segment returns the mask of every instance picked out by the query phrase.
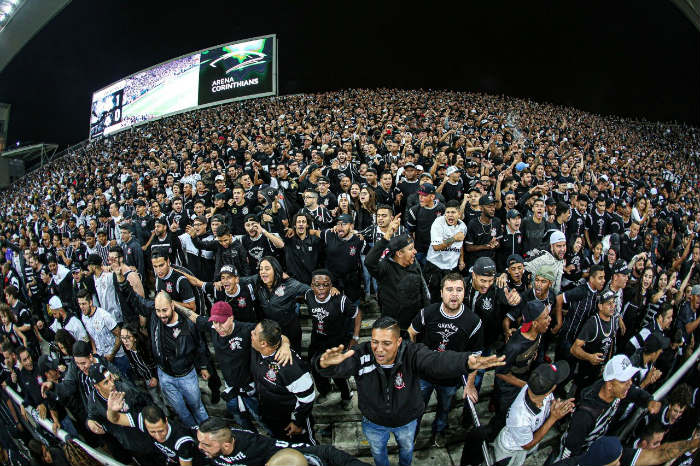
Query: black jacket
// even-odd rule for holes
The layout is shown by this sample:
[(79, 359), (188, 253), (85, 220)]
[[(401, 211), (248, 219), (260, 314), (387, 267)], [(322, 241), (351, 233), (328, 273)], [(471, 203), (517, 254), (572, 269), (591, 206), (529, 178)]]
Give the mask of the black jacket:
[(314, 358), (313, 363), (320, 374), (326, 377), (342, 377), (355, 376), (358, 394), (358, 406), (363, 415), (372, 422), (381, 426), (392, 427), (402, 426), (418, 418), (423, 412), (425, 408), (419, 382), (420, 378), (441, 379), (448, 379), (468, 372), (468, 357), (471, 353), (449, 351), (441, 352), (433, 351), (423, 344), (416, 344), (403, 340), (399, 348), (393, 367), (389, 369), (382, 368), (376, 361), (372, 352), (370, 342), (366, 342), (352, 348), (356, 353), (338, 365), (322, 369), (319, 364), (321, 354)]
[(389, 242), (383, 238), (378, 240), (366, 256), (365, 265), (370, 273), (377, 281), (379, 286), (378, 299), (382, 314), (396, 318), (399, 322), (402, 329), (407, 329), (416, 313), (430, 303), (430, 296), (420, 267), (417, 261), (406, 267), (402, 267), (389, 256), (381, 258)]
[(139, 314), (149, 319), (149, 333), (151, 337), (151, 346), (154, 362), (161, 368), (169, 366), (174, 374), (169, 375), (185, 375), (193, 365), (195, 369), (206, 369), (207, 361), (205, 343), (195, 325), (185, 316), (180, 314), (179, 319), (182, 323), (182, 330), (177, 339), (176, 356), (165, 361), (163, 338), (163, 333), (165, 329), (165, 325), (156, 314), (154, 301), (143, 298), (135, 294), (128, 281), (119, 284), (121, 294), (127, 298), (128, 305), (137, 310)]
[(215, 277), (218, 278), (221, 267), (225, 265), (232, 265), (237, 269), (239, 276), (247, 276), (252, 274), (247, 259), (247, 255), (240, 241), (234, 240), (228, 248), (223, 248), (219, 242), (215, 240), (203, 240), (193, 235), (192, 242), (195, 247), (202, 250), (213, 251), (215, 256)]

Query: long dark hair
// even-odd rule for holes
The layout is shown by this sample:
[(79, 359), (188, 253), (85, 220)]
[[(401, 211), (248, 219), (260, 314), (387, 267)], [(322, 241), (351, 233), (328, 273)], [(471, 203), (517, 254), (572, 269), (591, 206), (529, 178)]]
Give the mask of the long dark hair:
[(266, 286), (263, 282), (261, 278), (259, 278), (256, 284), (255, 288), (255, 292), (258, 297), (262, 296), (262, 293), (267, 292), (273, 291), (284, 281), (282, 277), (283, 275), (283, 269), (280, 263), (275, 257), (271, 256), (264, 256), (259, 263), (260, 265), (263, 261), (267, 261), (272, 267), (274, 273), (274, 277), (272, 286), (269, 291)]
[(151, 351), (151, 347), (150, 342), (147, 342), (146, 337), (139, 331), (138, 324), (134, 322), (124, 323), (123, 329), (128, 331), (134, 338), (134, 348), (138, 353), (143, 354), (150, 356)]

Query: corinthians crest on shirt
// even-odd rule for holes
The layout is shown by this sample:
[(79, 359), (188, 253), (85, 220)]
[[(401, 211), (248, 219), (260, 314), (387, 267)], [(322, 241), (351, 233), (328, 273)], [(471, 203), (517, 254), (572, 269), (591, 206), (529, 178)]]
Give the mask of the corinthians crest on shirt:
[(264, 377), (266, 380), (272, 383), (276, 383), (278, 373), (279, 369), (277, 365), (273, 363), (269, 368)]
[(355, 256), (356, 252), (356, 248), (355, 246), (351, 246), (349, 249), (349, 255), (351, 256)]
[(238, 297), (237, 300), (237, 306), (240, 308), (245, 308), (246, 306), (246, 298), (244, 297)]
[(492, 299), (489, 297), (485, 297), (482, 302), (482, 306), (483, 310), (488, 311), (490, 311), (491, 310), (493, 306)]
[(172, 282), (168, 281), (166, 283), (166, 290), (170, 295), (173, 291), (173, 286)]
[(394, 385), (395, 389), (403, 389), (405, 386), (405, 382), (402, 375), (402, 372), (398, 371), (395, 376)]

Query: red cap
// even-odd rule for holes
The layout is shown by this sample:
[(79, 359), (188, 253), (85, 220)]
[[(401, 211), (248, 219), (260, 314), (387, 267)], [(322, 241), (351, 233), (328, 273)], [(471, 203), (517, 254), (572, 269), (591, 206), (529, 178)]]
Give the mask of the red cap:
[(233, 316), (232, 308), (229, 304), (223, 301), (218, 301), (212, 306), (210, 318), (208, 320), (212, 322), (224, 323), (228, 318)]

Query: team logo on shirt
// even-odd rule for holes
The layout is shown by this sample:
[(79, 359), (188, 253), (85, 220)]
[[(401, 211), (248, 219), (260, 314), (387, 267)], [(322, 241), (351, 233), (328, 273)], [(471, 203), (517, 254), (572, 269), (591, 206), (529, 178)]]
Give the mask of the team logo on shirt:
[(229, 340), (229, 346), (231, 350), (233, 350), (242, 349), (241, 342), (242, 342), (242, 338), (238, 337), (233, 337), (233, 338)]
[(276, 383), (277, 375), (277, 369), (274, 367), (270, 367), (266, 373), (264, 377), (267, 380), (272, 383)]
[(405, 382), (403, 378), (401, 371), (397, 372), (397, 373), (395, 377), (394, 386), (397, 389), (403, 389), (405, 386)]
[(127, 254), (131, 254), (132, 253), (132, 249), (130, 248), (127, 249)]
[(275, 295), (279, 296), (280, 297), (284, 296), (285, 288), (284, 286), (279, 286), (275, 291)]
[(356, 248), (355, 246), (351, 246), (349, 250), (349, 255), (351, 256), (355, 256), (356, 252)]
[(239, 297), (237, 300), (237, 304), (239, 308), (245, 308), (246, 306), (246, 301), (245, 297)]
[(491, 228), (491, 235), (492, 237), (496, 237), (497, 236), (497, 232), (495, 228)]
[(249, 207), (243, 207), (241, 211), (243, 215), (247, 215), (249, 211), (248, 208)]
[(492, 303), (491, 298), (487, 297), (483, 298), (482, 307), (485, 311), (489, 311), (491, 310), (493, 306)]
[(171, 282), (166, 282), (166, 290), (169, 294), (172, 293), (173, 289), (172, 284)]

